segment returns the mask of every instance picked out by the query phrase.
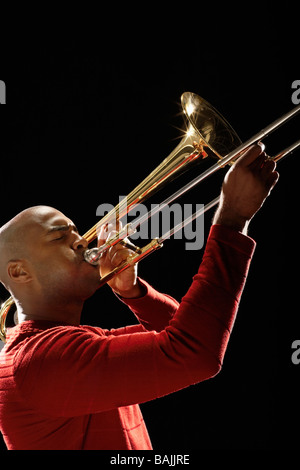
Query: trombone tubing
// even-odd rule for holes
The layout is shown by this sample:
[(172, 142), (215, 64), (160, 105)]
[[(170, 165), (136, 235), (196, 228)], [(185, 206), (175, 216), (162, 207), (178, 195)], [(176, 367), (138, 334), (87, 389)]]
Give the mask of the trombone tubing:
[[(119, 218), (128, 213), (129, 209), (147, 198), (149, 194), (165, 181), (173, 174), (180, 170), (183, 166), (201, 155), (200, 151), (196, 150), (189, 154), (187, 158), (180, 162), (167, 173), (165, 171), (167, 158), (161, 162), (135, 189), (129, 193), (127, 197), (123, 200), (111, 211), (89, 230), (85, 233), (84, 238), (89, 242), (96, 238), (98, 227), (110, 221), (111, 214), (119, 214)], [(154, 182), (151, 183), (152, 179)]]
[[(115, 237), (98, 248), (87, 250), (87, 255), (89, 252), (92, 254), (93, 264), (96, 264), (100, 258), (102, 253), (107, 249), (123, 240), (124, 237), (136, 232), (137, 228), (144, 223), (155, 214), (160, 211), (177, 197), (177, 193), (174, 193), (161, 204), (145, 214), (135, 221), (126, 225)], [(200, 216), (218, 204), (220, 200), (220, 196), (219, 196), (188, 217), (171, 229), (163, 234), (161, 237), (157, 238), (157, 245), (162, 246), (163, 242), (168, 239), (180, 230)], [(300, 139), (298, 141), (286, 148), (274, 157), (270, 158), (274, 161), (277, 162), (281, 160), (289, 154), (290, 154), (300, 146)], [(139, 255), (138, 261), (145, 257), (143, 250), (135, 247), (135, 250)], [(113, 273), (108, 273), (111, 275), (101, 282), (104, 283), (112, 277), (111, 274), (115, 274), (121, 271), (116, 267)], [(125, 261), (122, 265), (122, 271), (127, 266)], [(150, 253), (147, 250), (147, 255)], [(129, 245), (128, 248), (132, 248)]]
[[(127, 269), (131, 265), (137, 263), (156, 250), (162, 247), (164, 241), (174, 235), (175, 233), (183, 228), (197, 218), (218, 204), (220, 200), (220, 195), (213, 200), (188, 217), (171, 229), (163, 234), (161, 237), (152, 240), (149, 244), (144, 247), (137, 253), (137, 252), (130, 256), (120, 265), (116, 267), (110, 272), (100, 279), (100, 286), (102, 286), (108, 282), (111, 278)], [(271, 159), (277, 162), (279, 161), (291, 153), (298, 147), (300, 146), (300, 140), (288, 147)]]
[[(200, 216), (218, 204), (220, 200), (220, 195), (213, 200), (187, 218), (185, 219), (160, 237), (158, 238), (158, 242), (161, 244), (167, 239), (174, 235), (178, 231), (180, 230)], [(300, 147), (300, 139), (293, 144), (286, 148), (275, 156), (270, 159), (277, 162), (283, 159), (289, 154), (293, 153), (293, 151)]]
[(266, 127), (242, 144), (236, 149), (228, 154), (228, 155), (219, 161), (219, 165), (223, 166), (231, 162), (244, 151), (249, 147), (255, 143), (268, 136), (274, 131), (293, 117), (300, 112), (300, 104), (293, 109), (284, 115), (282, 116)]
[[(268, 136), (271, 133), (290, 119), (300, 111), (300, 105), (295, 108), (256, 134), (238, 147), (238, 148), (231, 152), (198, 176), (170, 196), (158, 206), (152, 209), (150, 213), (146, 213), (130, 225), (133, 230), (135, 229), (158, 212), (164, 209), (168, 205), (208, 177), (213, 174), (227, 164), (231, 162), (249, 147), (263, 138)], [(300, 145), (300, 141), (297, 141), (274, 157), (273, 160), (277, 162), (285, 156), (295, 150)]]
[[(176, 192), (164, 201), (157, 210), (161, 210), (166, 206), (182, 195), (209, 176), (213, 174), (221, 168), (222, 168), (227, 164), (231, 163), (250, 146), (271, 134), (275, 130), (285, 123), (290, 119), (300, 112), (300, 104), (290, 111), (276, 120), (239, 146), (212, 166)], [(83, 237), (87, 239), (89, 243), (96, 238), (99, 222), (91, 228)], [(137, 197), (137, 190), (141, 188), (144, 182), (144, 181), (128, 196), (134, 196), (129, 199), (129, 205), (126, 209), (128, 214), (128, 208), (132, 205), (133, 201), (131, 200)], [(135, 224), (135, 227), (143, 223), (156, 212), (152, 212), (141, 217)], [(105, 223), (105, 219), (109, 217), (111, 213), (109, 213), (100, 221), (101, 225)], [(115, 211), (119, 211), (120, 205), (116, 206)]]

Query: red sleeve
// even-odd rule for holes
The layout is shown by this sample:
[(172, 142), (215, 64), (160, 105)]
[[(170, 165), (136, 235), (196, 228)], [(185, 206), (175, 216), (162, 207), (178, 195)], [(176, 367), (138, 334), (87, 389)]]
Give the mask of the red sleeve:
[(249, 238), (220, 226), (213, 226), (208, 239), (206, 248), (200, 268), (176, 312), (166, 328), (159, 332), (151, 331), (117, 335), (105, 335), (101, 329), (84, 329), (84, 327), (57, 327), (42, 332), (29, 339), (20, 350), (16, 365), (16, 380), (29, 405), (43, 412), (57, 416), (73, 416), (104, 411), (117, 407), (144, 402), (167, 394), (214, 376), (220, 369), (246, 277), (251, 256), (254, 249), (254, 242)]
[(138, 280), (147, 293), (142, 297), (134, 299), (128, 299), (120, 298), (132, 311), (146, 330), (150, 330), (161, 331), (166, 327), (178, 308), (179, 304), (175, 299), (168, 295), (161, 293), (156, 290), (147, 282), (139, 278)]

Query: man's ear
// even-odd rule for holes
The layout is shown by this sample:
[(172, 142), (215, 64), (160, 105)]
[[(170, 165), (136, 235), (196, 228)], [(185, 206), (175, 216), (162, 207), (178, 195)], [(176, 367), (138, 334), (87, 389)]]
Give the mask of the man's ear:
[(13, 282), (18, 283), (26, 283), (32, 280), (32, 276), (29, 271), (27, 264), (25, 260), (14, 260), (9, 262), (7, 266), (7, 273), (9, 277)]

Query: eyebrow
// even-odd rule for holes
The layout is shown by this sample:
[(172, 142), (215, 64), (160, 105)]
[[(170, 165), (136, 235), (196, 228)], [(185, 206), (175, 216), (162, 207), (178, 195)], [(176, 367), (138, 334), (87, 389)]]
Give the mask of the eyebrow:
[(78, 231), (77, 227), (73, 224), (69, 223), (71, 224), (57, 225), (56, 225), (50, 228), (47, 232), (47, 234), (54, 233), (52, 232), (59, 231), (67, 231), (71, 228), (76, 232), (78, 233)]

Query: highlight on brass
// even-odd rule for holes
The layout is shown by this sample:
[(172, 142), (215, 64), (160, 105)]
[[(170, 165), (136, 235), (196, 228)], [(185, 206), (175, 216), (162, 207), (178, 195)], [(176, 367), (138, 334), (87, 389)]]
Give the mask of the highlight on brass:
[[(111, 211), (107, 214), (83, 236), (89, 243), (96, 239), (101, 226), (108, 224), (112, 220), (117, 222), (136, 205), (141, 203), (154, 194), (158, 190), (164, 187), (191, 167), (198, 168), (197, 163), (212, 159), (213, 164), (162, 202), (159, 206), (159, 210), (168, 205), (205, 179), (221, 169), (226, 165), (231, 165), (247, 148), (263, 139), (300, 112), (300, 104), (284, 115), (243, 143), (230, 125), (217, 110), (197, 94), (186, 92), (181, 97), (182, 108), (187, 121), (187, 128), (185, 134), (177, 146), (132, 192)], [(153, 240), (142, 248), (135, 247), (131, 244), (126, 246), (130, 247), (132, 254), (120, 265), (101, 279), (101, 285), (105, 284), (114, 276), (136, 263), (163, 246), (164, 241), (218, 203), (220, 198), (218, 197), (159, 237)], [(84, 254), (86, 262), (93, 264), (98, 264), (101, 255), (112, 246), (121, 242), (125, 244), (130, 243), (127, 237), (135, 233), (139, 226), (154, 215), (157, 211), (151, 211), (122, 228), (114, 237), (99, 247), (86, 250)], [(6, 338), (6, 317), (14, 301), (11, 296), (2, 306), (0, 310), (0, 339), (5, 342)], [(300, 139), (275, 156), (273, 161), (279, 161), (300, 146)]]

